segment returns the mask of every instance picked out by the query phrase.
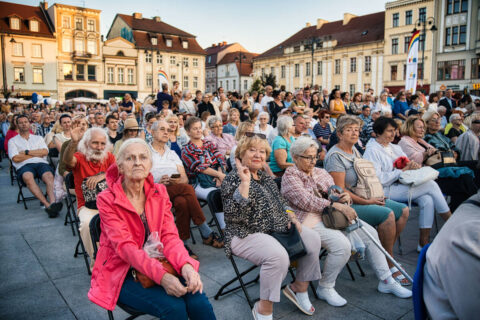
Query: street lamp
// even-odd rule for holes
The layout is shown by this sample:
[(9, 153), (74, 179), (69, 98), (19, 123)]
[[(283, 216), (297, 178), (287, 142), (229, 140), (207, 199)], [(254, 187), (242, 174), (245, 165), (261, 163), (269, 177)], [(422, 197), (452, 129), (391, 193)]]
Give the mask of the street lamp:
[(239, 83), (238, 81), (239, 87), (239, 94), (241, 94), (241, 70), (242, 60), (246, 60), (247, 58), (245, 54), (244, 54), (240, 51), (236, 57), (234, 59), (235, 62), (239, 62), (238, 75), (239, 73)]
[[(422, 54), (422, 64), (421, 62), (422, 69), (421, 78), (422, 82), (422, 86), (423, 86), (424, 74), (425, 70), (424, 69), (424, 57), (425, 51), (426, 35), (426, 31), (429, 30), (433, 32), (437, 31), (437, 27), (435, 25), (435, 18), (433, 17), (429, 17), (425, 19), (418, 19), (415, 23), (415, 27), (412, 32), (413, 33), (414, 33), (419, 30), (417, 29), (418, 27), (421, 31), (422, 37), (421, 36), (420, 41), (423, 37)], [(433, 49), (433, 45), (432, 43), (432, 47)]]
[(317, 48), (323, 43), (320, 39), (313, 37), (310, 38), (303, 41), (304, 46), (310, 46), (311, 54), (311, 85), (312, 89), (314, 85), (314, 59), (315, 43), (317, 46)]

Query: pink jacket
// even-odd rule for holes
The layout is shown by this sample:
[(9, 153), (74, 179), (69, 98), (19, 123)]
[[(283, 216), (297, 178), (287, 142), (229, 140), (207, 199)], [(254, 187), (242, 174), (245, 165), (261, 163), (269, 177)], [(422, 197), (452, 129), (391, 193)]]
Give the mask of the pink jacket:
[[(124, 280), (130, 267), (137, 269), (159, 284), (166, 271), (160, 262), (149, 257), (142, 248), (144, 242), (145, 230), (141, 219), (127, 198), (121, 185), (124, 176), (119, 175), (117, 165), (113, 164), (107, 171), (106, 177), (109, 188), (99, 194), (97, 201), (101, 222), (102, 233), (100, 239), (100, 244), (92, 274), (91, 285), (88, 296), (91, 301), (106, 309), (111, 310), (115, 308)], [(171, 209), (171, 203), (164, 185), (154, 183), (150, 173), (144, 184), (144, 188), (146, 196), (145, 211), (150, 231), (158, 231), (160, 239), (164, 246), (163, 254), (180, 275), (183, 264), (190, 263), (198, 272), (199, 262), (190, 257), (178, 235)]]
[(423, 139), (419, 139), (419, 142), (423, 145), (421, 145), (416, 141), (412, 138), (408, 136), (403, 136), (398, 144), (410, 160), (414, 161), (419, 164), (422, 164), (424, 160), (423, 153), (427, 150), (423, 146), (429, 148), (433, 148), (433, 146), (429, 144), (425, 141)]

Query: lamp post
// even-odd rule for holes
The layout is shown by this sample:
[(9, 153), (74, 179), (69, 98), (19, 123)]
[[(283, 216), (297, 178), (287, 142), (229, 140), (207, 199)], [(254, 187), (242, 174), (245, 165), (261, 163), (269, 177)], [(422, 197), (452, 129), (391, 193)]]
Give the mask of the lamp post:
[[(424, 72), (425, 72), (424, 67), (425, 43), (426, 45), (426, 31), (430, 30), (432, 33), (436, 31), (437, 31), (437, 29), (435, 25), (435, 18), (433, 17), (427, 17), (429, 18), (419, 19), (415, 22), (415, 27), (412, 32), (415, 33), (418, 29), (417, 30), (418, 27), (421, 31), (421, 36), (420, 41), (423, 37), (422, 54), (422, 64), (421, 62), (422, 71), (421, 76), (422, 86), (423, 88)], [(432, 49), (432, 53), (433, 55), (433, 51)]]
[(314, 59), (315, 43), (317, 46), (323, 42), (320, 39), (313, 37), (310, 38), (303, 41), (304, 46), (305, 45), (309, 45), (310, 46), (311, 54), (311, 87), (315, 86), (314, 85)]
[(241, 94), (241, 70), (242, 60), (246, 60), (248, 58), (240, 51), (236, 57), (234, 58), (235, 62), (239, 62), (238, 75), (239, 73), (239, 79), (238, 83), (239, 87), (239, 94)]

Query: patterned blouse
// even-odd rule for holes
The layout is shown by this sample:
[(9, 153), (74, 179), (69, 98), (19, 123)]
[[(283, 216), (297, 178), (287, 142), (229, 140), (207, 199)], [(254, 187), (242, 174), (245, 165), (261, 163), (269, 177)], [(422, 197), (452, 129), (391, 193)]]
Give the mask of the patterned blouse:
[(197, 174), (203, 172), (205, 169), (218, 167), (218, 165), (222, 165), (226, 169), (226, 163), (225, 159), (222, 154), (218, 152), (217, 148), (215, 147), (213, 143), (207, 141), (203, 141), (203, 146), (199, 147), (190, 141), (182, 150), (181, 158), (183, 162), (186, 169), (186, 173), (191, 181), (195, 180)]
[(302, 223), (309, 213), (322, 213), (324, 208), (330, 204), (330, 201), (319, 196), (328, 192), (328, 188), (334, 184), (333, 178), (330, 175), (326, 170), (314, 167), (311, 177), (296, 167), (298, 166), (288, 167), (282, 178), (282, 185), (281, 192), (283, 196), (289, 203), (296, 215), (299, 221)]
[(240, 186), (241, 180), (238, 175), (237, 169), (233, 169), (225, 178), (221, 186), (221, 192), (223, 203), (226, 227), (225, 232), (225, 251), (228, 257), (231, 255), (231, 242), (234, 237), (244, 238), (250, 234), (259, 233), (264, 233), (269, 234), (273, 232), (282, 232), (286, 231), (289, 218), (285, 211), (288, 207), (287, 203), (279, 193), (276, 183), (272, 178), (262, 171), (258, 171), (259, 180), (251, 179), (248, 199), (245, 199), (240, 193), (238, 187)]

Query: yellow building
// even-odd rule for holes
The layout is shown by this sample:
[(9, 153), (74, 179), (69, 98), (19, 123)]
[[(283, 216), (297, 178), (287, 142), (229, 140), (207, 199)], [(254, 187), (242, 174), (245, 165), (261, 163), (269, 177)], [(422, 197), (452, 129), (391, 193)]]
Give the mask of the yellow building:
[(76, 97), (87, 97), (98, 98), (103, 96), (103, 86), (104, 80), (103, 75), (102, 48), (100, 28), (100, 10), (86, 8), (56, 3), (49, 8), (48, 12), (50, 19), (54, 25), (57, 42), (57, 71), (58, 95), (59, 99), (68, 99)]
[(264, 74), (275, 74), (279, 86), (284, 85), (290, 91), (307, 86), (315, 85), (322, 89), (330, 90), (337, 88), (352, 93), (372, 88), (377, 94), (382, 88), (383, 84), (384, 12), (379, 12), (362, 16), (345, 13), (343, 20), (329, 22), (318, 18), (316, 26), (307, 22), (307, 26), (283, 42), (268, 50), (254, 59), (254, 74), (256, 78)]
[[(384, 50), (385, 54), (384, 85), (394, 93), (405, 87), (406, 62), (408, 51), (408, 46), (412, 33), (415, 28), (421, 30), (420, 34), (418, 68), (417, 89), (423, 89), (428, 93), (432, 82), (432, 67), (434, 59), (432, 52), (433, 39), (435, 31), (430, 30), (435, 24), (433, 20), (428, 18), (434, 16), (435, 0), (399, 0), (386, 3), (385, 20), (385, 46)], [(422, 51), (424, 47), (424, 53), (425, 63), (424, 72), (422, 72)], [(423, 21), (426, 21), (425, 28), (427, 32), (423, 33)]]

